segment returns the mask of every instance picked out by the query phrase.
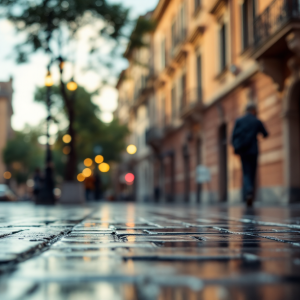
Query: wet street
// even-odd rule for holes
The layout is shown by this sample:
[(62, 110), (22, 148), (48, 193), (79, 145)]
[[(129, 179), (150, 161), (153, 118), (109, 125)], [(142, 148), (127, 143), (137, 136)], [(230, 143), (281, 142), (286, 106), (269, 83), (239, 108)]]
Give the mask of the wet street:
[(261, 299), (300, 299), (300, 206), (280, 207), (263, 207), (249, 210), (241, 206), (232, 207), (218, 206), (205, 207), (144, 205), (104, 203), (81, 207), (36, 207), (30, 204), (18, 203), (12, 204), (0, 203), (0, 300), (22, 299), (37, 300), (46, 299), (65, 300), (90, 299), (113, 300), (202, 300)]

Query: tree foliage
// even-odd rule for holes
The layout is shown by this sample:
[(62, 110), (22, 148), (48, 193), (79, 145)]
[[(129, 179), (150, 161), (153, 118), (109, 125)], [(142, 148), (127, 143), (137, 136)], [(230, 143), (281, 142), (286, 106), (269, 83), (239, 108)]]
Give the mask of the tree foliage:
[[(2, 16), (12, 21), (19, 32), (26, 33), (26, 40), (17, 45), (16, 49), (18, 54), (17, 62), (25, 62), (29, 55), (39, 50), (43, 50), (50, 53), (50, 44), (54, 39), (60, 48), (73, 39), (74, 39), (78, 30), (86, 25), (101, 21), (102, 25), (100, 28), (96, 27), (98, 31), (95, 39), (101, 38), (114, 41), (123, 35), (122, 30), (128, 22), (128, 17), (129, 11), (120, 4), (112, 4), (105, 0), (1, 0), (0, 5), (3, 9)], [(90, 40), (89, 49), (90, 53), (97, 52), (96, 39)]]
[(23, 132), (16, 131), (13, 138), (7, 142), (7, 144), (3, 151), (3, 160), (9, 167), (12, 172), (13, 176), (19, 184), (27, 181), (29, 175), (32, 174), (35, 168), (41, 168), (43, 165), (44, 155), (44, 151), (41, 146), (38, 142), (38, 138), (41, 134), (38, 129), (32, 128), (27, 126)]
[(137, 19), (136, 24), (132, 33), (129, 40), (128, 47), (128, 52), (131, 52), (133, 49), (148, 46), (144, 41), (144, 35), (155, 30), (156, 24), (155, 22), (145, 17), (141, 17)]
[[(97, 153), (94, 151), (97, 146), (102, 148), (102, 154), (106, 161), (115, 161), (119, 159), (120, 152), (126, 148), (125, 137), (128, 133), (127, 127), (120, 125), (117, 120), (113, 120), (111, 123), (107, 124), (101, 121), (99, 117), (100, 114), (100, 110), (98, 106), (92, 102), (93, 93), (87, 92), (84, 88), (79, 86), (73, 103), (75, 116), (74, 121), (74, 127), (76, 134), (77, 165), (82, 162), (87, 157), (93, 158)], [(66, 124), (67, 118), (67, 111), (58, 86), (53, 86), (51, 98), (52, 104), (57, 111), (56, 116), (56, 122), (62, 124)], [(61, 128), (54, 146), (54, 151), (61, 153), (61, 157), (63, 157), (62, 150), (66, 146), (62, 141), (62, 136), (66, 133), (66, 129)], [(39, 102), (45, 102), (46, 96), (46, 89), (43, 87), (37, 89), (35, 95), (35, 100)], [(57, 170), (62, 170), (62, 166), (59, 166), (61, 159), (55, 159), (59, 163), (56, 167)], [(57, 158), (60, 155), (56, 154)]]

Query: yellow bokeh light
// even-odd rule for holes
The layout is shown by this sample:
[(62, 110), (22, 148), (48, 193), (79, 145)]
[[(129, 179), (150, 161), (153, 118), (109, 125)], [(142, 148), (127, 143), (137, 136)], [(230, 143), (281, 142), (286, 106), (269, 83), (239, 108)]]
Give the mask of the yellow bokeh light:
[(79, 182), (83, 182), (85, 180), (85, 176), (81, 173), (79, 175), (78, 173), (77, 179)]
[(63, 153), (66, 155), (68, 155), (71, 151), (71, 147), (69, 146), (65, 146), (63, 149)]
[(110, 170), (110, 166), (106, 163), (101, 163), (98, 168), (99, 168), (100, 171), (104, 173), (108, 172)]
[(5, 171), (7, 172), (4, 172), (3, 177), (8, 180), (9, 179), (12, 177), (11, 173), (9, 171)]
[(136, 153), (137, 151), (137, 147), (134, 145), (129, 145), (127, 148), (127, 152), (132, 155)]
[(67, 89), (70, 91), (75, 91), (76, 90), (78, 86), (77, 86), (76, 82), (72, 81), (71, 80), (68, 84), (67, 82)]
[(91, 167), (93, 163), (92, 159), (88, 158), (87, 157), (84, 161), (84, 165), (87, 167)]
[(91, 169), (87, 168), (85, 169), (84, 169), (82, 173), (84, 177), (89, 177), (93, 174), (92, 173)]
[(48, 70), (48, 72), (45, 78), (45, 86), (49, 87), (53, 86), (53, 80), (50, 72)]
[(72, 138), (69, 134), (65, 134), (62, 139), (64, 143), (68, 144), (69, 143), (71, 142)]
[(95, 158), (95, 162), (99, 164), (100, 164), (104, 161), (104, 157), (101, 155), (97, 155)]

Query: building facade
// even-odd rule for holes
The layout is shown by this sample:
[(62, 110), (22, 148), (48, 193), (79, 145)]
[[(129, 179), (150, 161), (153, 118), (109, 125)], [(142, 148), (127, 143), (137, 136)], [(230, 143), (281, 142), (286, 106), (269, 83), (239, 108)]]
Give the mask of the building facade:
[[(125, 151), (122, 155), (122, 162), (116, 166), (115, 174), (119, 174), (115, 178), (117, 179), (119, 188), (118, 193), (118, 198), (133, 199), (143, 202), (149, 202), (153, 197), (153, 189), (152, 182), (153, 176), (151, 156), (151, 148), (146, 144), (145, 133), (149, 126), (149, 118), (148, 95), (146, 84), (150, 72), (149, 68), (150, 64), (150, 50), (148, 46), (151, 42), (151, 38), (150, 34), (146, 33), (142, 37), (142, 41), (145, 46), (135, 47), (128, 45), (127, 49), (124, 55), (128, 61), (128, 68), (121, 73), (119, 80), (116, 86), (119, 92), (119, 96), (118, 107), (115, 113), (120, 122), (127, 125), (130, 132), (127, 138), (127, 145), (135, 145), (138, 151), (134, 154), (129, 154)], [(125, 177), (129, 173), (135, 174), (135, 179), (133, 183), (126, 182)], [(140, 18), (147, 19), (151, 17), (151, 12)]]
[(0, 184), (5, 182), (3, 175), (6, 170), (6, 167), (3, 161), (3, 150), (5, 147), (8, 139), (12, 138), (13, 131), (11, 125), (11, 117), (13, 113), (12, 104), (12, 97), (13, 93), (12, 82), (12, 78), (7, 82), (0, 82)]
[[(235, 120), (243, 114), (246, 103), (255, 101), (258, 108), (258, 116), (264, 123), (269, 133), (269, 138), (265, 140), (259, 139), (260, 154), (257, 180), (257, 200), (265, 202), (286, 203), (300, 200), (300, 97), (299, 93), (300, 39), (300, 3), (296, 0), (160, 0), (151, 17), (156, 23), (156, 29), (151, 34), (149, 68), (150, 72), (143, 88), (148, 93), (143, 103), (148, 109), (149, 125), (145, 133), (145, 141), (151, 148), (151, 161), (153, 172), (152, 188), (154, 200), (169, 202), (241, 202), (241, 164), (231, 145), (231, 136)], [(204, 164), (209, 170), (212, 180), (202, 184), (196, 183), (196, 167)], [(131, 131), (140, 130), (139, 126), (133, 126)]]

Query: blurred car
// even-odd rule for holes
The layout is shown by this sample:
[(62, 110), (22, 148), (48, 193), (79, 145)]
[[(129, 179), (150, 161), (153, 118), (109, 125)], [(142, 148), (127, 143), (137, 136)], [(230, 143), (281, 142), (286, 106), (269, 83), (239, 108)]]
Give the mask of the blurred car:
[(6, 184), (0, 184), (0, 201), (14, 201), (16, 200), (16, 196), (10, 189)]

